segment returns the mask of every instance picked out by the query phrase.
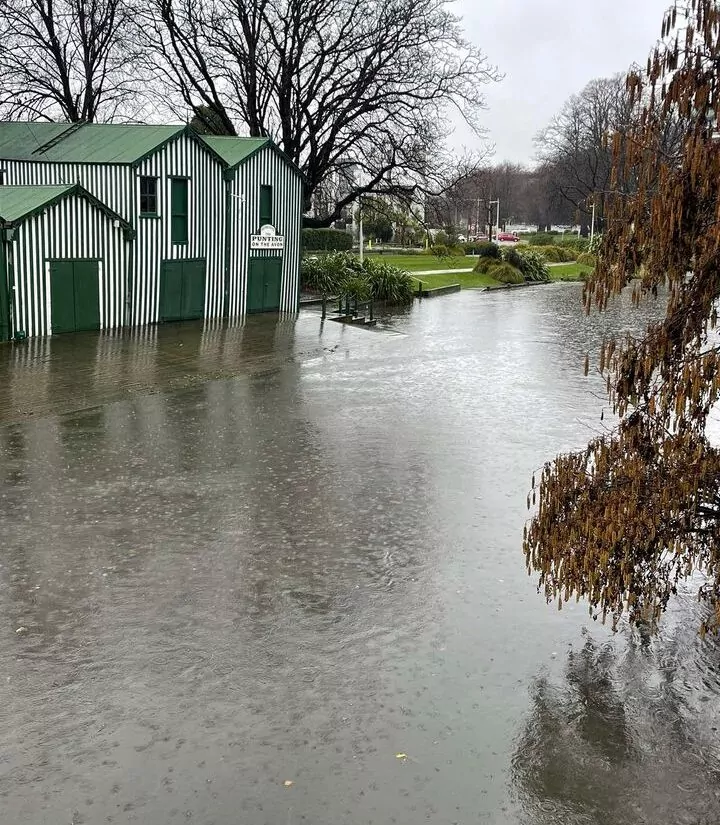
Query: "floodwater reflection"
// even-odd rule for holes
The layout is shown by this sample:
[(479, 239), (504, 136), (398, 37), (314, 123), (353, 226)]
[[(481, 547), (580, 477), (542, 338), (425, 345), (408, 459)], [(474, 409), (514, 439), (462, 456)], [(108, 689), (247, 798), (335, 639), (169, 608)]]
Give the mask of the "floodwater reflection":
[(692, 607), (681, 603), (662, 640), (643, 647), (590, 622), (582, 605), (558, 612), (547, 608), (525, 572), (521, 550), (525, 494), (532, 471), (558, 451), (582, 445), (598, 422), (602, 381), (582, 376), (583, 357), (610, 331), (639, 329), (658, 307), (634, 312), (621, 300), (604, 316), (583, 317), (578, 287), (572, 285), (486, 295), (470, 292), (424, 302), (370, 330), (351, 329), (308, 312), (286, 319), (251, 318), (242, 326), (176, 325), (125, 336), (83, 335), (0, 349), (0, 662), (0, 798), (3, 821), (36, 824), (113, 822), (284, 825), (470, 823), (543, 825), (561, 811), (563, 823), (670, 822), (668, 804), (680, 799), (690, 823), (715, 814), (717, 673), (713, 647), (698, 647)]
[(513, 784), (524, 809), (523, 821), (537, 825), (547, 823), (640, 825), (682, 823), (715, 823), (720, 820), (720, 737), (718, 643), (714, 638), (701, 643), (687, 626), (672, 628), (673, 621), (686, 621), (697, 612), (685, 603), (677, 615), (667, 618), (660, 637), (652, 640), (627, 630), (613, 642), (599, 643), (588, 635), (581, 647), (569, 650), (562, 675), (541, 674), (530, 688), (531, 708), (523, 731), (517, 741), (512, 763)]

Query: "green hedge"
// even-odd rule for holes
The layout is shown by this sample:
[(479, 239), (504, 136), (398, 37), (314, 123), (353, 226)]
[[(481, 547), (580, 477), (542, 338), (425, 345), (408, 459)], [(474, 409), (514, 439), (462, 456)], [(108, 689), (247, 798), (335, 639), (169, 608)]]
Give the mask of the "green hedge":
[(353, 243), (353, 238), (349, 233), (339, 230), (324, 228), (304, 228), (302, 231), (302, 244), (304, 250), (313, 251), (340, 251), (351, 250)]

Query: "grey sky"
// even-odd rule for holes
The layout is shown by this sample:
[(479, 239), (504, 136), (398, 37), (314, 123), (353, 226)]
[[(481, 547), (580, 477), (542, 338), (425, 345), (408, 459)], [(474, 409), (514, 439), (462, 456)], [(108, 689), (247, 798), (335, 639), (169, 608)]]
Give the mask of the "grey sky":
[[(505, 75), (503, 82), (487, 87), (486, 95), (489, 108), (482, 116), (491, 140), (496, 146), (495, 161), (531, 162), (534, 154), (533, 138), (570, 95), (578, 91), (593, 78), (611, 75), (624, 70), (634, 61), (644, 63), (660, 32), (663, 14), (670, 4), (669, 0), (607, 0), (601, 3), (573, 0), (483, 0), (456, 0), (455, 11), (462, 16), (467, 38), (480, 48)], [(450, 144), (472, 148), (474, 141), (469, 130), (458, 125)]]

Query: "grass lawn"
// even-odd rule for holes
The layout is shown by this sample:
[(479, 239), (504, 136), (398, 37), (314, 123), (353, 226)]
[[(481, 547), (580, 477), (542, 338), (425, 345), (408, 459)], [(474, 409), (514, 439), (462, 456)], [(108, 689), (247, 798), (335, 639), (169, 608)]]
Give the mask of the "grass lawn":
[(568, 263), (549, 266), (550, 277), (551, 281), (577, 281), (582, 280), (582, 276), (588, 274), (592, 271), (592, 267), (587, 266), (573, 262), (574, 263)]
[(463, 288), (499, 286), (498, 282), (488, 275), (479, 273), (472, 272), (468, 273), (459, 272), (439, 275), (426, 275), (415, 281), (421, 280), (425, 289), (430, 289), (455, 284), (459, 284)]
[(438, 258), (432, 255), (421, 254), (417, 255), (394, 255), (390, 254), (374, 255), (366, 252), (366, 257), (371, 257), (375, 260), (384, 262), (410, 272), (416, 272), (432, 270), (473, 268), (477, 260), (473, 257)]

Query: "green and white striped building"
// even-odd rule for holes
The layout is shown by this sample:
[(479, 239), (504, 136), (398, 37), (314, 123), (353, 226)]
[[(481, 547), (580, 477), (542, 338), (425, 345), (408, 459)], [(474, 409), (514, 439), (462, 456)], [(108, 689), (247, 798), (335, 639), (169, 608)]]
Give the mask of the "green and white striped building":
[(259, 311), (294, 312), (298, 305), (301, 234), (304, 180), (299, 170), (267, 139), (200, 136), (187, 126), (138, 126), (83, 124), (0, 123), (0, 338), (46, 335), (63, 331), (112, 328), (186, 319), (236, 317)]

